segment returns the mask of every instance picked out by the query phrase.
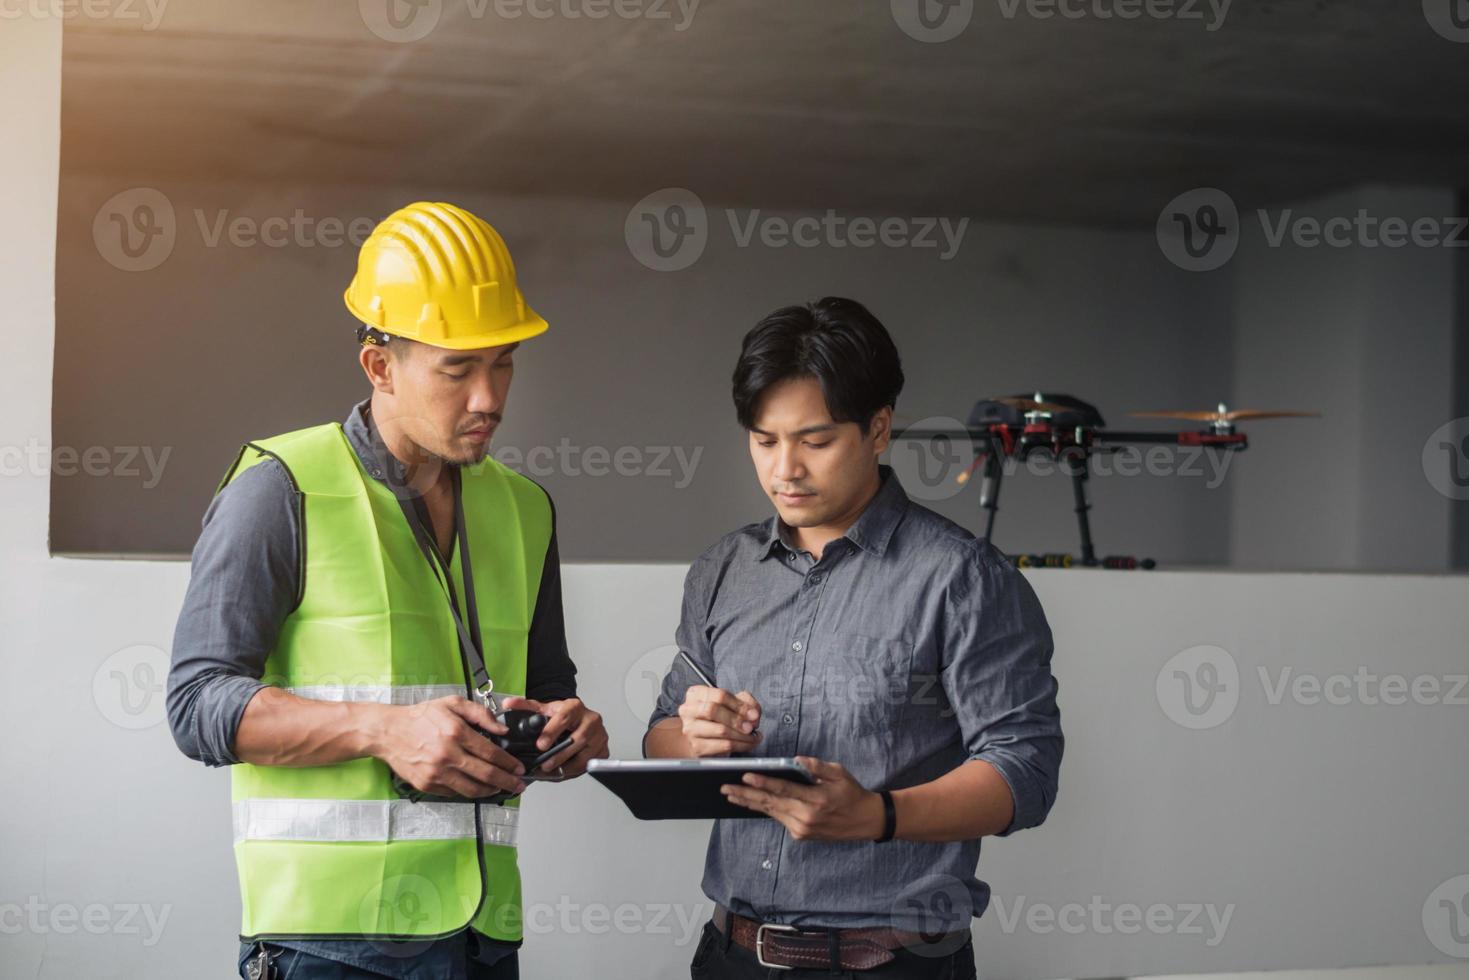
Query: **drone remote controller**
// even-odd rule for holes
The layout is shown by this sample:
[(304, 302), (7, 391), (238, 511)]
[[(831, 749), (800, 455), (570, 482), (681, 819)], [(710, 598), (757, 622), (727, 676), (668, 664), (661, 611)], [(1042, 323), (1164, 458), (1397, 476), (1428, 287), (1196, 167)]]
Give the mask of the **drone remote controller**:
[[(504, 710), (498, 717), (508, 729), (506, 735), (498, 735), (476, 726), (475, 730), (512, 756), (525, 767), (526, 772), (523, 778), (527, 782), (542, 778), (534, 775), (535, 770), (545, 762), (563, 751), (573, 743), (569, 733), (564, 735), (549, 749), (541, 751), (536, 744), (549, 719), (546, 715), (523, 709)], [(498, 805), (518, 794), (502, 790), (488, 797), (478, 798), (436, 796), (417, 789), (394, 772), (392, 783), (399, 796), (417, 802), (471, 802)]]

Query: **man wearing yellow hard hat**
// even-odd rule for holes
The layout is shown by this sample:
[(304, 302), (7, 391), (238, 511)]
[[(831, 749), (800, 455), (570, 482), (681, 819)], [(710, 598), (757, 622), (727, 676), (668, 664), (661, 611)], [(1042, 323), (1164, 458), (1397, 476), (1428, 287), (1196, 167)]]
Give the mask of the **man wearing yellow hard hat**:
[(171, 729), (183, 753), (207, 764), (233, 766), (233, 834), (243, 909), (239, 969), (244, 978), (496, 978), (517, 976), (522, 919), (516, 849), (519, 796), (530, 781), (571, 778), (608, 751), (602, 718), (576, 698), (575, 669), (566, 647), (554, 507), (545, 490), (487, 455), (505, 407), (517, 348), (548, 326), (524, 301), (505, 242), (489, 224), (452, 204), (418, 202), (387, 217), (364, 245), (345, 303), (360, 325), (360, 363), (373, 391), (346, 419), (244, 444), (206, 512), (175, 637), (167, 700)]

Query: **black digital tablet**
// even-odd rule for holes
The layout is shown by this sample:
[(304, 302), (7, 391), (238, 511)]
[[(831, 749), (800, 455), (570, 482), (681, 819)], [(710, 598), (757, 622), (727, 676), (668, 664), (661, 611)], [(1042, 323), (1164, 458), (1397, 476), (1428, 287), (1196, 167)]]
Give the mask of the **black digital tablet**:
[(593, 778), (616, 794), (637, 818), (645, 820), (722, 818), (726, 819), (765, 818), (766, 814), (735, 805), (726, 799), (720, 791), (722, 785), (740, 783), (745, 773), (755, 773), (814, 786), (815, 780), (809, 771), (792, 758), (719, 758), (713, 759), (592, 760), (587, 770)]

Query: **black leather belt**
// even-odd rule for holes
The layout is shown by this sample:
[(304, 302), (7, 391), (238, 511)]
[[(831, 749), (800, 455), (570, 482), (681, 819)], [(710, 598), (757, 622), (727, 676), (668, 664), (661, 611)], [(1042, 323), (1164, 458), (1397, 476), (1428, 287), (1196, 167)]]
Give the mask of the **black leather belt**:
[(733, 942), (754, 953), (761, 966), (779, 969), (804, 968), (863, 971), (894, 961), (894, 950), (930, 947), (960, 941), (968, 936), (967, 930), (937, 935), (913, 933), (886, 928), (806, 929), (781, 924), (760, 922), (716, 906), (713, 917), (716, 927)]

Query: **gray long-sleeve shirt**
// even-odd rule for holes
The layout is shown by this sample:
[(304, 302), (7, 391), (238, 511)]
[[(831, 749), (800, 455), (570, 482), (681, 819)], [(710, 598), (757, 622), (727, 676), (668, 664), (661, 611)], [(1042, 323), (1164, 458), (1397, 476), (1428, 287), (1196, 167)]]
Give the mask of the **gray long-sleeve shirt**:
[[(263, 684), (264, 665), (285, 619), (295, 606), (300, 584), (299, 535), (293, 488), (282, 464), (267, 458), (239, 475), (210, 503), (192, 556), (191, 577), (176, 627), (166, 697), (168, 718), (177, 746), (189, 757), (213, 766), (238, 763), (233, 743), (245, 708)], [(398, 948), (388, 943), (351, 940), (294, 941), (271, 944), (359, 966), (402, 980), (439, 980), (464, 976), (466, 957), (491, 964), (515, 947), (477, 939), (464, 930), (446, 939)], [(567, 648), (553, 504), (551, 536), (528, 638), (526, 696), (546, 702), (576, 696), (575, 668)], [(369, 475), (403, 495), (410, 495), (402, 464), (387, 451), (365, 401), (356, 405), (342, 427)], [(242, 945), (241, 958), (251, 952), (250, 944)]]
[[(926, 783), (973, 759), (996, 767), (1014, 794), (1014, 818), (1000, 837), (1042, 823), (1054, 802), (1064, 743), (1051, 668), (1052, 636), (1040, 604), (1026, 579), (986, 541), (909, 499), (890, 468), (882, 467), (883, 483), (876, 497), (843, 537), (827, 544), (819, 561), (791, 547), (778, 518), (747, 526), (722, 538), (695, 561), (687, 575), (677, 643), (724, 690), (749, 690), (762, 705), (761, 740), (749, 754), (760, 758), (806, 755), (840, 763), (868, 790), (895, 789)], [(708, 849), (703, 886), (706, 896), (740, 914), (780, 924), (846, 927), (890, 926), (931, 933), (963, 928), (988, 905), (989, 887), (976, 877), (980, 840), (927, 844), (898, 839), (888, 843), (796, 841), (772, 819), (717, 820)], [(688, 687), (700, 682), (681, 658), (675, 658), (648, 726), (675, 715)]]

